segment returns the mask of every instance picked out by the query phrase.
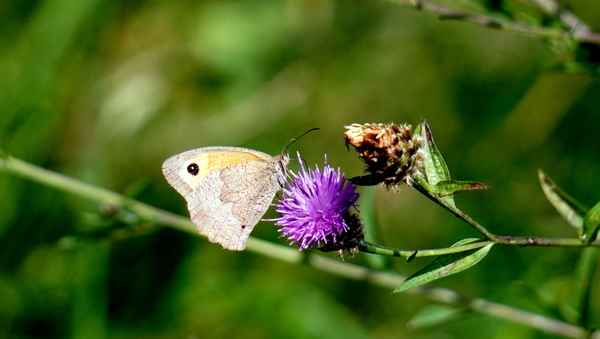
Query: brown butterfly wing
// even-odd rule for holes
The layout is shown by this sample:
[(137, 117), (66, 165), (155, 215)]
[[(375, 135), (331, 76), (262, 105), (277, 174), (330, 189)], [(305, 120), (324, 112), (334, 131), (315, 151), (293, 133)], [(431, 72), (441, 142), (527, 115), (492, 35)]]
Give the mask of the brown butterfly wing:
[(211, 242), (219, 243), (225, 248), (231, 250), (241, 250), (245, 249), (248, 238), (254, 227), (259, 221), (268, 208), (276, 192), (281, 188), (280, 183), (282, 174), (280, 170), (280, 165), (276, 162), (267, 162), (253, 161), (228, 166), (213, 172), (206, 176), (194, 190), (188, 203), (191, 219), (198, 227), (198, 231), (208, 237)]

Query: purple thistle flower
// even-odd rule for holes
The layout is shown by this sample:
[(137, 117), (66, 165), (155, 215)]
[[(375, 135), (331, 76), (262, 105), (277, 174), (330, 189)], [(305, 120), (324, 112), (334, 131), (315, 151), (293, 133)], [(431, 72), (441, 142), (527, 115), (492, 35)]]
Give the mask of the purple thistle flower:
[(268, 221), (275, 221), (275, 225), (284, 226), (278, 231), (282, 232), (281, 237), (287, 237), (291, 244), (297, 243), (300, 250), (315, 248), (329, 242), (336, 243), (351, 228), (345, 219), (351, 207), (356, 207), (355, 203), (360, 195), (356, 191), (356, 186), (346, 180), (345, 176), (328, 165), (326, 159), (322, 173), (317, 166), (314, 170), (306, 169), (300, 160), (301, 171), (297, 174), (290, 171), (293, 178), (291, 182), (287, 180), (282, 197), (275, 206), (280, 216)]

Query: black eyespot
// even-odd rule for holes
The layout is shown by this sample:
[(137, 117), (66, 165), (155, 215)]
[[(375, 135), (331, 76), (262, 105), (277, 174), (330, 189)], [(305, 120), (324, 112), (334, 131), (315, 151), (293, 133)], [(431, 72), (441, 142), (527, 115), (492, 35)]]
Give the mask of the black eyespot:
[(246, 226), (247, 225), (241, 225), (241, 226), (243, 230)]
[(187, 170), (191, 175), (196, 176), (199, 172), (199, 166), (195, 163), (191, 163), (193, 164), (188, 165)]

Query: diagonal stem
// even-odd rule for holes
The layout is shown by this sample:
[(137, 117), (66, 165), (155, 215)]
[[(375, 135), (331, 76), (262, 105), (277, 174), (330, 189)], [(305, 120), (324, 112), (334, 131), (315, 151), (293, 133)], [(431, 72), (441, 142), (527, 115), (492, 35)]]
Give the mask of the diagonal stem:
[(488, 240), (489, 241), (479, 241), (465, 245), (453, 247), (433, 249), (415, 250), (401, 250), (383, 246), (374, 244), (364, 241), (359, 246), (359, 250), (363, 252), (390, 256), (403, 257), (407, 258), (409, 261), (416, 257), (436, 256), (449, 254), (462, 252), (483, 247), (493, 242)]
[(559, 18), (564, 25), (571, 30), (576, 31), (584, 31), (588, 32), (591, 31), (590, 27), (578, 17), (571, 12), (561, 7), (556, 1), (552, 0), (529, 0), (536, 5), (541, 9), (548, 14)]
[(501, 236), (493, 233), (456, 207), (445, 203), (444, 201), (433, 195), (424, 187), (428, 184), (420, 178), (416, 178), (412, 186), (414, 188), (431, 200), (467, 223), (483, 235), (489, 240), (497, 244), (516, 246), (530, 246), (575, 247), (600, 246), (600, 239), (587, 244), (580, 239), (574, 238), (549, 238)]
[(564, 40), (571, 39), (580, 42), (586, 42), (600, 45), (600, 34), (586, 29), (587, 25), (581, 26), (582, 22), (573, 20), (574, 15), (566, 15), (564, 9), (559, 16), (568, 27), (575, 26), (572, 31), (561, 29), (542, 27), (519, 23), (495, 18), (491, 16), (469, 13), (442, 6), (428, 2), (419, 0), (387, 0), (396, 4), (410, 7), (437, 15), (441, 19), (457, 20), (471, 23), (489, 28), (536, 36), (544, 38), (552, 38)]

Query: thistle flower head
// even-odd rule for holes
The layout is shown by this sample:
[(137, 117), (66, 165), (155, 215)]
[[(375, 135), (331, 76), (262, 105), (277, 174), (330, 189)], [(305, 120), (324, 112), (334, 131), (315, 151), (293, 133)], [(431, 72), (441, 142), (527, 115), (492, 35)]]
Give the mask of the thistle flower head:
[(390, 124), (368, 123), (370, 124), (353, 124), (344, 128), (348, 129), (344, 135), (347, 145), (352, 145), (359, 154), (359, 156), (367, 166), (365, 171), (369, 173), (369, 177), (361, 177), (363, 184), (373, 184), (382, 183), (388, 187), (403, 183), (410, 183), (414, 174), (418, 172), (421, 165), (419, 150), (421, 143), (420, 137), (412, 134), (411, 125), (405, 124), (400, 125)]
[[(275, 206), (280, 216), (269, 221), (275, 221), (276, 225), (280, 226), (281, 237), (287, 237), (291, 244), (297, 243), (300, 250), (315, 248), (326, 245), (336, 250), (344, 250), (332, 244), (338, 244), (341, 240), (345, 240), (348, 233), (356, 234), (357, 230), (350, 229), (360, 226), (360, 222), (355, 222), (356, 216), (349, 212), (350, 208), (354, 207), (359, 195), (356, 191), (356, 186), (346, 181), (345, 177), (339, 170), (335, 170), (326, 163), (321, 171), (317, 166), (314, 170), (305, 168), (301, 160), (299, 173), (291, 173), (291, 181), (286, 181), (286, 185), (283, 189), (282, 197)], [(358, 233), (362, 235), (362, 230)]]

